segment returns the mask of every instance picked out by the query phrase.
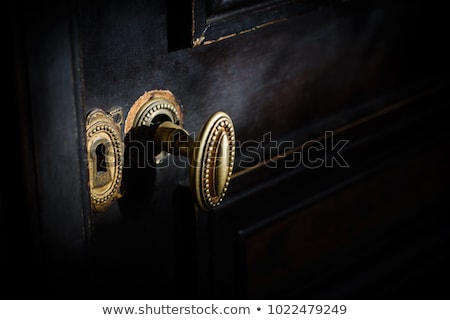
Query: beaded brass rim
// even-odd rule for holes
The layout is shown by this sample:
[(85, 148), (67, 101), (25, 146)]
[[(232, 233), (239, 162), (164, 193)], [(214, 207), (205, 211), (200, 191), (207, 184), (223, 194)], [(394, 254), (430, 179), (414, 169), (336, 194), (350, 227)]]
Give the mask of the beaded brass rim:
[(177, 102), (173, 94), (167, 90), (152, 90), (146, 92), (140, 97), (136, 101), (130, 109), (127, 116), (125, 126), (125, 134), (129, 132), (133, 128), (144, 126), (150, 126), (157, 115), (161, 115), (165, 116), (167, 120), (179, 125), (182, 125), (182, 114), (181, 107)]
[(150, 126), (152, 123), (155, 116), (160, 115), (164, 115), (169, 118), (172, 123), (179, 124), (179, 116), (178, 112), (174, 106), (168, 101), (164, 99), (156, 99), (149, 102), (143, 106), (141, 111), (136, 117), (134, 122), (133, 127), (146, 126)]
[(235, 137), (233, 124), (231, 119), (225, 112), (217, 112), (207, 121), (200, 132), (198, 145), (194, 150), (194, 158), (190, 168), (191, 183), (191, 187), (195, 192), (198, 203), (202, 209), (209, 209), (215, 207), (221, 203), (227, 191), (231, 177), (234, 164), (235, 152)]
[[(122, 176), (123, 162), (123, 143), (121, 137), (120, 124), (114, 122), (112, 113), (107, 113), (100, 109), (94, 109), (88, 115), (86, 121), (86, 142), (88, 161), (91, 206), (95, 212), (100, 212), (105, 210), (113, 200), (120, 197), (120, 188)], [(98, 150), (99, 146), (104, 146), (102, 151), (104, 158), (104, 171), (100, 172), (96, 166), (98, 165)]]
[[(176, 140), (180, 137), (189, 136), (188, 132), (182, 128), (182, 110), (175, 97), (169, 90), (153, 90), (145, 93), (135, 102), (128, 113), (125, 125), (125, 134), (134, 128), (149, 126), (154, 124), (156, 129), (152, 137), (147, 137), (164, 146), (168, 146), (167, 150), (163, 148), (163, 152), (173, 152), (169, 150), (171, 145), (176, 147), (175, 153), (182, 154), (190, 158), (190, 180), (192, 192), (199, 207), (205, 210), (215, 207), (221, 203), (227, 191), (232, 173), (235, 155), (235, 138), (233, 124), (230, 117), (225, 112), (218, 112), (209, 118), (200, 131), (199, 138), (194, 141), (190, 138), (186, 141)], [(162, 117), (156, 119), (157, 115)], [(168, 142), (168, 144), (161, 143)]]

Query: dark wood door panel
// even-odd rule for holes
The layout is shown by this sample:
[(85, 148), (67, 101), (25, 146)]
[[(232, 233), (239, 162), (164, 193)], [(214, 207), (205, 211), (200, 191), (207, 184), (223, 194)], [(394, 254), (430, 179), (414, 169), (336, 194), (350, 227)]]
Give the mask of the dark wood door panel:
[[(330, 0), (313, 1), (281, 0), (257, 1), (247, 0), (219, 1), (197, 0), (192, 2), (192, 8), (186, 8), (185, 16), (192, 12), (192, 35), (191, 45), (194, 46), (206, 45), (250, 32), (275, 24), (320, 8), (332, 4), (337, 5), (342, 4), (338, 1)], [(178, 10), (177, 17), (177, 23), (173, 20), (175, 24), (182, 28), (187, 28), (179, 22), (183, 21), (182, 12)], [(179, 48), (184, 42), (180, 42)]]
[(84, 161), (85, 152), (84, 143), (84, 110), (81, 102), (79, 57), (76, 53), (79, 43), (74, 41), (75, 31), (73, 13), (68, 3), (51, 3), (47, 1), (31, 4), (20, 1), (9, 1), (5, 13), (13, 40), (5, 46), (10, 54), (7, 64), (13, 69), (8, 81), (13, 87), (7, 94), (12, 103), (7, 105), (5, 116), (14, 129), (2, 135), (7, 141), (8, 155), (3, 154), (6, 178), (1, 177), (7, 189), (8, 204), (3, 213), (8, 217), (6, 236), (10, 253), (1, 261), (10, 265), (4, 273), (5, 288), (2, 293), (8, 298), (54, 298), (79, 297), (83, 295), (88, 276), (88, 243), (92, 239), (90, 213), (89, 192), (86, 188), (87, 182), (87, 168)]
[(165, 8), (157, 3), (138, 2), (127, 4), (106, 3), (99, 5), (87, 3), (81, 11), (81, 20), (85, 98), (87, 108), (121, 106), (125, 114), (136, 99), (145, 91), (157, 88), (170, 89), (184, 105), (185, 125), (188, 132), (197, 132), (207, 117), (217, 110), (225, 110), (234, 120), (239, 141), (261, 141), (264, 134), (270, 131), (274, 139), (287, 137), (293, 130), (304, 129), (312, 137), (331, 127), (337, 127), (373, 111), (369, 107), (355, 111), (362, 103), (381, 97), (399, 93), (402, 88), (406, 97), (431, 85), (426, 80), (439, 82), (448, 76), (447, 52), (440, 45), (440, 30), (444, 30), (437, 12), (431, 5), (411, 3), (396, 4), (381, 2), (376, 5), (347, 2), (344, 6), (329, 7), (247, 34), (207, 46), (168, 52), (166, 30), (160, 27), (167, 23)]
[[(435, 207), (446, 196), (445, 181), (449, 176), (445, 163), (447, 134), (444, 114), (448, 105), (449, 49), (442, 45), (447, 36), (445, 10), (429, 1), (340, 1), (216, 1), (207, 11), (206, 1), (187, 2), (134, 0), (85, 0), (52, 5), (48, 2), (27, 6), (23, 1), (14, 3), (12, 19), (17, 39), (15, 54), (17, 99), (6, 115), (18, 135), (10, 139), (12, 132), (6, 132), (8, 150), (22, 156), (21, 162), (4, 157), (8, 169), (13, 163), (24, 168), (12, 184), (2, 178), (1, 187), (2, 230), (8, 229), (4, 238), (21, 235), (21, 240), (10, 247), (7, 260), (29, 252), (9, 268), (19, 276), (28, 265), (36, 271), (20, 283), (38, 284), (32, 293), (40, 298), (39, 284), (49, 284), (51, 297), (137, 298), (260, 297), (354, 296), (371, 292), (356, 285), (358, 279), (375, 286), (368, 278), (393, 277), (407, 264), (424, 258), (435, 264), (407, 269), (408, 276), (391, 283), (391, 292), (404, 293), (402, 282), (429, 271), (439, 260), (447, 240), (448, 221)], [(171, 155), (156, 169), (128, 167), (124, 169), (124, 196), (101, 214), (93, 214), (90, 206), (84, 118), (94, 108), (122, 110), (125, 118), (133, 103), (147, 90), (164, 89), (172, 91), (182, 105), (185, 130), (197, 134), (207, 117), (222, 109), (233, 118), (238, 145), (235, 168), (229, 192), (220, 208), (206, 212), (196, 209), (189, 188), (188, 171)], [(343, 149), (349, 168), (287, 168), (286, 161), (295, 161), (299, 153), (315, 146), (303, 143), (309, 140), (325, 141), (328, 133), (350, 142)], [(16, 189), (24, 192), (24, 216), (8, 214), (18, 209), (9, 197)], [(373, 258), (364, 260), (382, 266), (365, 269), (355, 255), (366, 245)], [(292, 142), (291, 149), (275, 149), (271, 155), (263, 152), (272, 142)], [(258, 145), (251, 162), (243, 144), (250, 142)], [(192, 29), (192, 15), (202, 15), (203, 29)], [(383, 238), (381, 234), (399, 230), (407, 242), (393, 236)], [(389, 255), (398, 255), (397, 267), (389, 268)], [(192, 11), (191, 3), (203, 5), (203, 12)], [(192, 46), (192, 39), (204, 35), (204, 39)], [(399, 257), (417, 252), (417, 259)], [(352, 279), (348, 288), (339, 279)], [(180, 7), (181, 20), (172, 14)], [(267, 156), (278, 168), (268, 167)], [(434, 210), (428, 221), (428, 206)]]
[(267, 1), (249, 0), (207, 0), (205, 2), (208, 14), (209, 16), (213, 13), (221, 12), (226, 11), (232, 9), (244, 9), (250, 5), (255, 5), (267, 3)]
[[(449, 244), (450, 236), (443, 234), (431, 243), (421, 242), (410, 236), (406, 240), (401, 238), (408, 230), (413, 219), (423, 222), (417, 215), (429, 215), (428, 219), (437, 220), (432, 222), (435, 229), (415, 228), (415, 236), (421, 239), (429, 235), (424, 233), (441, 233), (450, 231), (448, 217), (441, 211), (429, 212), (430, 208), (448, 196), (445, 186), (450, 173), (446, 164), (430, 162), (429, 153), (402, 163), (339, 192), (297, 212), (293, 212), (286, 218), (254, 231), (249, 234), (242, 233), (243, 265), (246, 282), (245, 297), (272, 297), (273, 292), (300, 292), (303, 297), (312, 297), (312, 292), (326, 298), (326, 284), (321, 292), (309, 284), (329, 273), (337, 272), (332, 277), (338, 277), (353, 262), (358, 273), (366, 268), (363, 264), (367, 250), (386, 240), (385, 236), (397, 231), (398, 238), (384, 245), (394, 247), (399, 246), (412, 254), (417, 250), (416, 254), (426, 256), (420, 246), (432, 247), (436, 245), (446, 248), (444, 243)], [(348, 290), (346, 298), (377, 297), (390, 293), (388, 288), (372, 288), (372, 293), (365, 285), (373, 280), (361, 277), (360, 281), (365, 283)], [(350, 253), (339, 255), (338, 250), (355, 241), (361, 241), (362, 235), (366, 235), (365, 243), (367, 247), (358, 246)], [(398, 263), (405, 273), (409, 273), (413, 258), (408, 256)], [(430, 293), (424, 292), (419, 287), (414, 291), (400, 293), (405, 296), (428, 297)], [(438, 144), (432, 152), (437, 157), (447, 157)], [(395, 285), (394, 281), (403, 281), (400, 275), (397, 279), (384, 280), (384, 286)], [(399, 266), (394, 264), (387, 269), (379, 272), (394, 273)], [(383, 252), (374, 253), (371, 259), (375, 261), (383, 259)], [(446, 252), (435, 252), (431, 259), (444, 258)], [(294, 274), (300, 274), (301, 282), (292, 280)], [(312, 271), (314, 265), (318, 266), (322, 274)], [(392, 228), (388, 230), (383, 224), (388, 224)], [(324, 259), (332, 254), (333, 259)], [(341, 286), (346, 282), (342, 278)], [(280, 288), (280, 282), (286, 286)], [(418, 278), (425, 276), (419, 273)], [(442, 281), (449, 281), (443, 277)], [(351, 263), (347, 259), (352, 259)]]
[[(441, 147), (448, 138), (443, 119), (448, 102), (448, 89), (377, 116), (339, 134), (335, 138), (349, 140), (348, 146), (343, 149), (343, 156), (351, 166), (347, 168), (334, 167), (311, 169), (299, 167), (295, 169), (261, 167), (254, 170), (256, 175), (265, 177), (266, 184), (253, 185), (253, 191), (246, 192), (242, 190), (230, 194), (229, 202), (209, 217), (213, 229), (211, 236), (211, 265), (213, 284), (212, 295), (218, 297), (256, 297), (274, 298), (294, 292), (294, 297), (312, 297), (312, 293), (326, 295), (326, 284), (322, 292), (311, 283), (318, 282), (325, 274), (333, 272), (349, 261), (345, 258), (339, 258), (339, 251), (350, 247), (364, 237), (368, 247), (373, 247), (382, 240), (384, 230), (390, 226), (403, 233), (402, 224), (408, 225), (418, 216), (427, 215), (428, 207), (446, 200), (447, 194), (445, 186), (449, 174), (446, 162), (447, 150)], [(449, 224), (443, 215), (444, 210), (436, 213), (432, 221), (442, 221), (434, 225), (445, 231)], [(350, 285), (347, 297), (357, 298), (358, 294), (370, 296), (371, 291), (351, 291)], [(419, 250), (420, 244), (411, 240), (409, 251)], [(355, 259), (352, 268), (361, 273), (363, 268)], [(224, 281), (220, 274), (229, 274), (235, 281)], [(433, 259), (440, 259), (445, 252), (434, 251)], [(374, 253), (373, 259), (384, 260), (382, 252)], [(393, 236), (386, 244), (396, 248), (396, 240)], [(377, 290), (372, 292), (372, 297), (384, 294), (379, 286)], [(265, 176), (264, 171), (272, 172), (272, 179)], [(407, 294), (399, 287), (397, 295)], [(420, 296), (418, 289), (410, 294)], [(348, 254), (359, 255), (355, 250)], [(442, 245), (435, 238), (436, 246)], [(444, 237), (443, 242), (448, 244), (448, 239)], [(315, 273), (316, 268), (324, 274)], [(388, 272), (396, 272), (394, 267)], [(417, 236), (427, 237), (425, 233)], [(411, 228), (416, 228), (413, 221)], [(330, 281), (337, 280), (330, 276)], [(407, 241), (401, 245), (408, 246)], [(432, 232), (431, 226), (427, 232)]]

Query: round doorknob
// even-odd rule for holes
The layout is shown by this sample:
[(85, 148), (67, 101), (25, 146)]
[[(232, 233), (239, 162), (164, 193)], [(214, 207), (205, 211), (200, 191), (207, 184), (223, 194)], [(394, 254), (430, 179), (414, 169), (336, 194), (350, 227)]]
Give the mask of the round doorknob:
[(148, 131), (152, 132), (154, 144), (166, 152), (186, 156), (189, 160), (189, 173), (191, 190), (199, 207), (206, 210), (213, 208), (221, 203), (228, 189), (235, 159), (235, 136), (233, 123), (230, 117), (224, 112), (216, 112), (206, 121), (195, 139), (182, 127), (180, 118), (181, 110), (174, 97), (167, 91), (155, 91), (146, 93), (147, 99), (140, 97), (140, 107), (133, 106), (133, 114), (139, 115), (132, 120), (127, 120), (128, 128), (145, 125), (153, 129)]
[(166, 145), (163, 149), (168, 152), (185, 155), (189, 158), (190, 182), (192, 191), (199, 206), (204, 209), (213, 208), (221, 203), (227, 191), (233, 168), (235, 152), (234, 141), (235, 140), (233, 123), (230, 117), (224, 112), (217, 112), (208, 119), (203, 126), (196, 140), (192, 139), (186, 130), (170, 121), (166, 121), (162, 123), (156, 128), (155, 135), (155, 143), (163, 146)]

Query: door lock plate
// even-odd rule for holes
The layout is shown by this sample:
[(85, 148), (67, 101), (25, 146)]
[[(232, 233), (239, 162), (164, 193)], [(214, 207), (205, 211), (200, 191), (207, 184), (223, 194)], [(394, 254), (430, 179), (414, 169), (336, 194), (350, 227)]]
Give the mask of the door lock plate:
[(122, 176), (124, 147), (121, 137), (121, 126), (123, 117), (120, 109), (109, 112), (106, 112), (100, 109), (94, 109), (88, 115), (86, 121), (86, 140), (88, 162), (91, 205), (94, 212), (102, 212), (110, 205), (113, 200), (120, 198), (120, 189)]

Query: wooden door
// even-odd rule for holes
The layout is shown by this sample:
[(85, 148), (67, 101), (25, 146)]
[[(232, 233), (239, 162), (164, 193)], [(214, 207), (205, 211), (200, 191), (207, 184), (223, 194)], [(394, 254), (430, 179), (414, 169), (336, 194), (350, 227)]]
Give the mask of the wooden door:
[[(449, 101), (449, 50), (443, 45), (447, 39), (445, 9), (428, 1), (233, 1), (194, 0), (190, 2), (133, 0), (129, 1), (84, 1), (67, 4), (10, 5), (12, 69), (15, 97), (6, 115), (15, 130), (5, 132), (7, 149), (19, 157), (4, 156), (5, 168), (16, 167), (15, 179), (1, 178), (2, 229), (8, 284), (3, 295), (18, 297), (148, 299), (163, 298), (447, 298), (450, 225), (447, 200), (449, 190), (447, 110)], [(135, 101), (149, 90), (170, 90), (182, 107), (184, 129), (197, 135), (204, 122), (216, 111), (225, 111), (234, 123), (236, 138), (236, 158), (229, 189), (221, 205), (211, 210), (199, 210), (191, 191), (188, 170), (183, 165), (182, 157), (166, 156), (157, 168), (135, 167), (125, 153), (122, 184), (123, 198), (113, 201), (103, 213), (92, 212), (86, 146), (86, 116), (94, 109), (122, 111), (124, 122)], [(22, 201), (11, 200), (19, 192)]]

